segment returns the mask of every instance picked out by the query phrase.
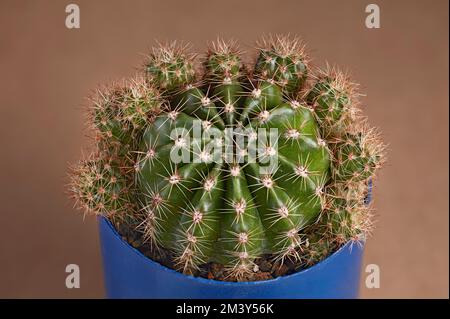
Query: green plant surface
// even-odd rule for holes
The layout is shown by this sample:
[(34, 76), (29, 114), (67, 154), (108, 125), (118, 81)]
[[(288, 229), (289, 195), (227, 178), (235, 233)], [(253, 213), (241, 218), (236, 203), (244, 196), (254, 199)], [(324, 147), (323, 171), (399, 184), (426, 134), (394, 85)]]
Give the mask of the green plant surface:
[[(282, 263), (288, 259), (303, 267), (312, 265), (349, 240), (362, 240), (371, 230), (370, 210), (364, 203), (368, 182), (383, 162), (384, 147), (374, 129), (370, 129), (359, 111), (355, 84), (351, 83), (346, 75), (334, 68), (314, 72), (310, 68), (304, 45), (296, 38), (277, 36), (264, 38), (259, 44), (258, 54), (253, 66), (245, 65), (236, 43), (219, 40), (211, 45), (202, 62), (203, 71), (199, 75), (195, 57), (188, 53), (188, 47), (171, 44), (154, 49), (145, 63), (144, 75), (109, 89), (98, 91), (89, 114), (97, 138), (97, 149), (92, 160), (81, 162), (72, 173), (71, 192), (85, 210), (108, 217), (115, 216), (120, 222), (132, 225), (155, 247), (163, 248), (171, 252), (177, 268), (187, 274), (193, 274), (202, 265), (209, 262), (222, 264), (231, 278), (244, 281), (255, 269), (255, 259), (268, 255)], [(195, 132), (200, 127), (202, 135)], [(259, 135), (263, 128), (266, 135)]]

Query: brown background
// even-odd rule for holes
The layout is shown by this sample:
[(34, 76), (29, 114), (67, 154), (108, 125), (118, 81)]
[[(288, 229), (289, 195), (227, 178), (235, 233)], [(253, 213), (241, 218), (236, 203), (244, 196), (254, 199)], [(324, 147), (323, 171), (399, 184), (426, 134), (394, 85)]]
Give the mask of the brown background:
[[(375, 206), (377, 210), (377, 228), (367, 246), (365, 262), (378, 264), (381, 269), (381, 288), (371, 290), (362, 286), (362, 297), (448, 297), (449, 264), (448, 227), (448, 129), (448, 1), (375, 1), (381, 7), (381, 29), (366, 29), (365, 24), (365, 6), (373, 1), (158, 1), (73, 1), (81, 6), (81, 30), (65, 29), (65, 7), (70, 1), (1, 1), (0, 5), (0, 142), (0, 227), (0, 297), (103, 297), (102, 275), (96, 222), (92, 217), (85, 220), (73, 210), (64, 193), (66, 166), (79, 158), (88, 141), (83, 135), (84, 120), (81, 107), (90, 91), (98, 84), (131, 75), (155, 40), (181, 39), (191, 41), (196, 49), (203, 50), (207, 41), (213, 40), (219, 35), (238, 39), (250, 51), (255, 39), (264, 33), (289, 33), (301, 36), (307, 43), (317, 65), (324, 65), (325, 61), (347, 67), (367, 95), (362, 101), (372, 124), (380, 127), (389, 146), (389, 163), (380, 176), (375, 193)], [(81, 289), (65, 289), (65, 265), (75, 263), (81, 267)]]

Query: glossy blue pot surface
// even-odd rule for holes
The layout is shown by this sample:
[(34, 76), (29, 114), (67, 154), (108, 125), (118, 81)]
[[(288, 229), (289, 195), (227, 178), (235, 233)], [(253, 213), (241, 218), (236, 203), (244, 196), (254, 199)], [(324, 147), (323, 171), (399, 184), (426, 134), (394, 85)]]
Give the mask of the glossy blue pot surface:
[(108, 298), (206, 298), (210, 299), (245, 298), (259, 299), (270, 298), (358, 298), (358, 293), (363, 252), (363, 242), (350, 242), (321, 262), (309, 268), (293, 274), (266, 281), (250, 282), (224, 282), (189, 276), (177, 272), (151, 260), (124, 241), (107, 219), (100, 217), (99, 224), (101, 247), (103, 258), (105, 285)]

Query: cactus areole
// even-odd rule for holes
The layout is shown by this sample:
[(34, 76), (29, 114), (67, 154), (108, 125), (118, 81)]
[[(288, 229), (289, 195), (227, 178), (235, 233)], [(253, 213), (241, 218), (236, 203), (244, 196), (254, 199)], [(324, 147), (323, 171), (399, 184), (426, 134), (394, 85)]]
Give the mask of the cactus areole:
[(169, 252), (173, 268), (188, 274), (196, 275), (203, 265), (210, 263), (222, 265), (228, 280), (258, 280), (253, 277), (258, 268), (256, 261), (263, 257), (282, 265), (289, 261), (297, 270), (314, 264), (348, 241), (362, 239), (370, 228), (369, 210), (364, 203), (368, 182), (382, 161), (382, 145), (375, 131), (369, 128), (358, 111), (355, 87), (342, 72), (331, 68), (312, 74), (304, 48), (299, 40), (286, 37), (270, 37), (260, 43), (256, 62), (250, 67), (245, 65), (235, 43), (220, 41), (213, 43), (203, 60), (203, 73), (198, 75), (194, 57), (187, 54), (187, 48), (172, 44), (155, 49), (146, 62), (141, 76), (98, 92), (89, 113), (96, 137), (97, 151), (73, 170), (71, 184), (74, 196), (87, 211), (106, 216), (117, 225), (124, 225), (134, 230), (141, 243), (151, 246), (154, 251), (163, 250)]

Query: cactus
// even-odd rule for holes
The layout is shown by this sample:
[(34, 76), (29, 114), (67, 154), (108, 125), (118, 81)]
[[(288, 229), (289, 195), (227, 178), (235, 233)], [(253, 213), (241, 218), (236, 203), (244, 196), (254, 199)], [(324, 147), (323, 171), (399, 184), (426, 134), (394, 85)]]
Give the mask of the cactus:
[(99, 91), (90, 110), (90, 120), (98, 137), (97, 152), (93, 159), (81, 162), (71, 174), (71, 192), (84, 209), (135, 227), (137, 233), (154, 247), (169, 251), (176, 269), (188, 274), (196, 274), (198, 269), (209, 262), (223, 264), (230, 280), (250, 280), (257, 258), (268, 254), (281, 263), (287, 260), (301, 266), (312, 265), (349, 240), (359, 241), (371, 230), (370, 210), (363, 202), (367, 192), (367, 184), (383, 161), (383, 146), (379, 137), (358, 112), (355, 89), (344, 74), (335, 69), (327, 69), (312, 77), (304, 45), (296, 38), (277, 36), (266, 38), (260, 43), (259, 53), (253, 69), (243, 64), (242, 55), (235, 42), (216, 41), (210, 47), (203, 61), (203, 75), (196, 74), (196, 61), (185, 46), (174, 43), (155, 48), (144, 65), (143, 75), (114, 88)]
[(76, 166), (72, 167), (71, 176), (70, 190), (74, 198), (80, 206), (86, 212), (94, 212), (97, 214), (120, 220), (129, 215), (133, 210), (126, 182), (119, 170), (106, 161), (97, 159), (90, 158), (82, 161)]

